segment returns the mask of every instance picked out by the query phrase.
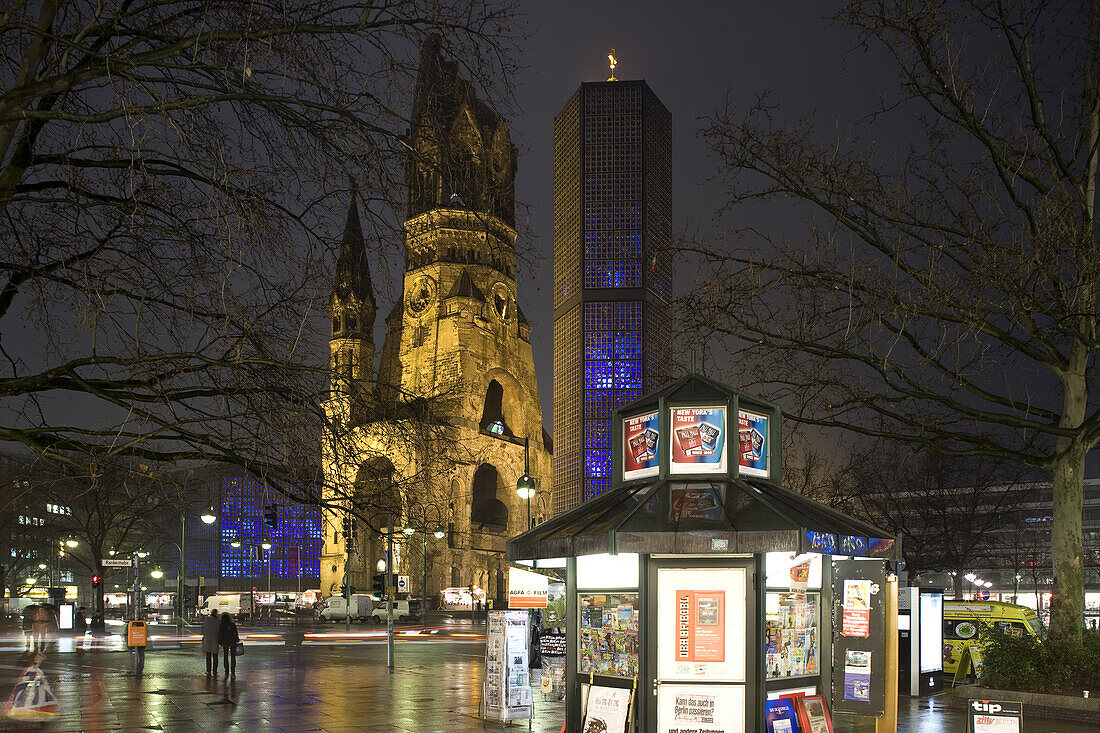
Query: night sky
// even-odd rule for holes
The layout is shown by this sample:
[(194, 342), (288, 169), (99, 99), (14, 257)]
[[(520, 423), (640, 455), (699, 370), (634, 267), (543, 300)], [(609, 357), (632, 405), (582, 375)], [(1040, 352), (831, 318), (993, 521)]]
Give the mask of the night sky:
[[(516, 99), (522, 114), (510, 118), (513, 140), (520, 150), (516, 189), (517, 200), (528, 207), (532, 249), (541, 254), (537, 271), (521, 271), (517, 282), (521, 306), (533, 325), (532, 339), (546, 427), (552, 423), (552, 367), (553, 319), (551, 291), (553, 239), (553, 119), (582, 81), (602, 81), (608, 76), (607, 53), (613, 46), (620, 62), (615, 74), (621, 79), (644, 79), (673, 115), (673, 213), (674, 235), (690, 229), (713, 233), (717, 225), (712, 219), (722, 203), (720, 187), (707, 180), (716, 173), (716, 164), (696, 135), (704, 119), (727, 100), (748, 106), (765, 90), (782, 104), (782, 119), (815, 115), (826, 129), (853, 121), (873, 108), (881, 93), (894, 87), (893, 71), (883, 60), (860, 50), (847, 53), (854, 42), (853, 34), (823, 17), (830, 7), (816, 2), (757, 3), (747, 2), (555, 2), (526, 3), (528, 41), (523, 45), (525, 69), (516, 79)], [(791, 226), (787, 212), (760, 210), (757, 223), (780, 231)], [(696, 265), (679, 264), (677, 288), (688, 288), (698, 274)], [(899, 152), (904, 153), (904, 136), (899, 133)], [(799, 221), (790, 234), (797, 237)]]

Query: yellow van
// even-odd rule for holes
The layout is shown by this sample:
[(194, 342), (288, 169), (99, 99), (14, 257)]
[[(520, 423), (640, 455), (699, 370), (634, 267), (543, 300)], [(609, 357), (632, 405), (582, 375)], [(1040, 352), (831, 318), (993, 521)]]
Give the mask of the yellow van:
[[(943, 669), (945, 674), (954, 675), (967, 647), (974, 649), (980, 644), (983, 629), (999, 629), (1010, 635), (1023, 635), (1038, 636), (1040, 627), (1039, 619), (1035, 611), (1024, 606), (998, 601), (956, 601), (948, 600), (944, 602), (943, 621)], [(980, 649), (976, 654), (972, 650), (972, 655), (980, 657)]]

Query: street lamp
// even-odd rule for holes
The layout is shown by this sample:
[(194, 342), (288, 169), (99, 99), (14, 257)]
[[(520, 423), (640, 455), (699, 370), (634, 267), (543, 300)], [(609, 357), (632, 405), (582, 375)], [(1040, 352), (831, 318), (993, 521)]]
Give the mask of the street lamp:
[(202, 522), (208, 525), (212, 524), (216, 521), (217, 517), (211, 504), (207, 508), (204, 512), (200, 517)]
[(524, 438), (524, 456), (525, 464), (524, 473), (517, 482), (516, 490), (519, 497), (526, 500), (527, 504), (527, 523), (526, 528), (528, 531), (531, 527), (530, 499), (536, 495), (536, 487), (535, 480), (530, 476), (529, 469), (529, 438)]
[(159, 580), (159, 579), (163, 578), (164, 572), (159, 566), (149, 573), (154, 578)]
[(76, 539), (70, 537), (65, 541), (65, 545), (70, 548), (76, 548), (79, 543)]

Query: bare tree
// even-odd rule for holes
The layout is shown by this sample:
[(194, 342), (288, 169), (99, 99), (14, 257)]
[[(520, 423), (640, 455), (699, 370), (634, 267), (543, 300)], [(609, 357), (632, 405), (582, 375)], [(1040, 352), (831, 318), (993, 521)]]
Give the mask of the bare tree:
[(230, 463), (261, 476), (297, 498), (318, 502), (320, 494), (303, 488), (320, 479), (317, 438), (325, 421), (320, 406), (328, 385), (327, 332), (319, 318), (331, 285), (331, 253), (351, 179), (356, 181), (371, 241), (400, 246), (397, 205), (406, 151), (405, 126), (419, 43), (429, 34), (440, 33), (451, 52), (498, 96), (511, 69), (513, 12), (509, 0), (180, 0), (152, 3), (78, 3), (10, 2), (0, 14), (0, 193), (0, 407), (0, 440), (16, 442), (81, 470), (123, 457), (154, 466), (182, 461)]
[[(798, 421), (892, 439), (953, 456), (985, 455), (1051, 471), (1054, 479), (1053, 565), (1055, 578), (1052, 629), (1063, 639), (1079, 638), (1083, 605), (1082, 538), (1082, 483), (1085, 454), (1100, 442), (1100, 414), (1091, 388), (1096, 368), (1099, 267), (1094, 219), (1100, 114), (1100, 2), (1053, 7), (1048, 4), (851, 0), (836, 18), (856, 33), (859, 45), (896, 63), (899, 90), (863, 121), (837, 134), (820, 134), (809, 120), (787, 127), (776, 123), (777, 108), (765, 98), (745, 113), (726, 107), (703, 132), (720, 160), (728, 189), (729, 212), (750, 216), (754, 205), (782, 198), (807, 212), (805, 236), (793, 242), (743, 220), (728, 242), (688, 245), (706, 261), (706, 285), (690, 294), (687, 312), (697, 314), (699, 329), (728, 336), (741, 361), (762, 365), (758, 373)], [(896, 157), (875, 144), (899, 117), (911, 144)]]

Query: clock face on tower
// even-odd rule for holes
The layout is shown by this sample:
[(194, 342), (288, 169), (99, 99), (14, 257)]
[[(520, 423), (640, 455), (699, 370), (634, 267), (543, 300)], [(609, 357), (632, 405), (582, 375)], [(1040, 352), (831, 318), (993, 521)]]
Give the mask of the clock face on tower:
[(490, 302), (493, 311), (500, 320), (506, 323), (512, 322), (516, 317), (516, 303), (515, 298), (507, 286), (502, 282), (498, 282), (493, 287)]
[(435, 299), (436, 286), (434, 280), (427, 276), (421, 276), (412, 283), (406, 298), (406, 311), (413, 316), (419, 316), (424, 314)]

